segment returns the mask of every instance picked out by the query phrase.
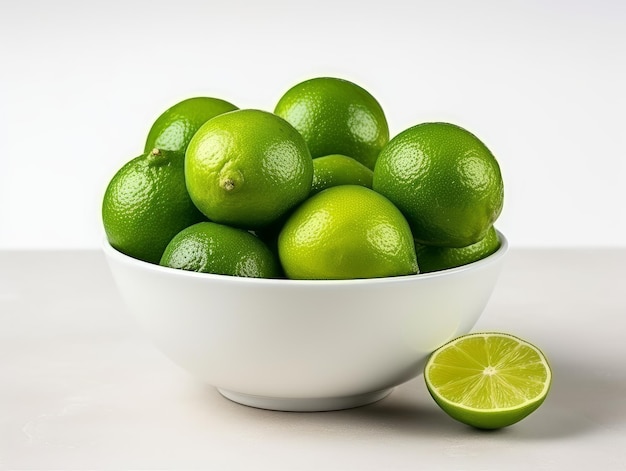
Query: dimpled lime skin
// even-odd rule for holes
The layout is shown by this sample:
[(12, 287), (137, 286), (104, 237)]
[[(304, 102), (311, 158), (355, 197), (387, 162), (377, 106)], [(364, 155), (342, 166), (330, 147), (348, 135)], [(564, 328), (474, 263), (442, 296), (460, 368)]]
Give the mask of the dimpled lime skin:
[(268, 278), (278, 278), (283, 274), (276, 256), (270, 250), (259, 238), (247, 231), (211, 222), (200, 222), (183, 230), (172, 239), (166, 248), (161, 259), (160, 264), (168, 267), (197, 272), (245, 277)]
[(114, 176), (108, 185), (103, 198), (102, 213), (103, 224), (107, 238), (112, 247), (132, 257), (152, 263), (158, 264), (164, 250), (173, 236), (186, 227), (206, 219), (193, 204), (186, 190), (184, 178), (184, 160), (182, 155), (160, 151), (158, 155), (149, 152), (138, 157), (125, 164)]
[(373, 189), (389, 198), (407, 217), (417, 242), (426, 245), (463, 247), (476, 243), (484, 237), (501, 212), (503, 205), (504, 189), (500, 167), (492, 153), (475, 135), (457, 125), (446, 123), (423, 123), (410, 128), (395, 136), (380, 153), (374, 172)]
[(192, 97), (184, 100), (174, 105), (161, 114), (152, 125), (146, 140), (144, 151), (148, 152), (155, 148), (162, 150), (175, 151), (184, 154), (191, 138), (206, 121), (220, 114), (238, 109), (235, 105), (221, 99), (209, 97)]
[(493, 225), (488, 231), (486, 236), (474, 244), (464, 247), (449, 247), (427, 246), (416, 243), (416, 250), (420, 269), (422, 273), (432, 272), (462, 266), (483, 259), (497, 251), (500, 246), (500, 240)]
[(319, 77), (302, 82), (289, 89), (279, 100), (275, 108), (275, 113), (290, 122), (304, 137), (313, 158), (334, 154), (343, 154), (356, 159), (369, 168), (373, 169), (380, 150), (389, 141), (389, 128), (383, 109), (375, 98), (363, 88), (347, 80), (329, 77)]
[(368, 188), (372, 188), (373, 171), (351, 157), (345, 156), (338, 154), (334, 154), (313, 159), (314, 170), (312, 188), (312, 194), (333, 186), (348, 184), (362, 185)]
[(305, 199), (309, 194), (313, 177), (313, 163), (308, 149), (301, 135), (287, 122), (274, 114), (259, 110), (238, 110), (215, 117), (203, 125), (191, 140), (185, 158), (185, 174), (188, 191), (196, 206), (212, 221), (248, 229), (256, 229), (266, 227), (281, 218), (285, 213)]
[(284, 225), (278, 237), (278, 251), (280, 260), (287, 277), (294, 279), (350, 279), (388, 277), (415, 274), (419, 272), (410, 228), (404, 217), (392, 203), (372, 190), (358, 185), (341, 185), (324, 190), (309, 198), (294, 211)]

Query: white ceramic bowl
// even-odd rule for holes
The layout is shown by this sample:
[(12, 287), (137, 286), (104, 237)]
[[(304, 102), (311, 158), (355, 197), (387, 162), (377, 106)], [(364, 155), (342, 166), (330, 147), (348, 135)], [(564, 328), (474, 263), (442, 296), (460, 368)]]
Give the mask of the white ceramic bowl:
[(136, 260), (115, 250), (105, 240), (104, 250), (115, 281), (128, 308), (159, 349), (176, 363), (201, 380), (216, 387), (227, 398), (246, 405), (277, 410), (304, 411), (334, 410), (362, 405), (384, 398), (396, 386), (419, 375), (429, 354), (443, 343), (459, 335), (469, 332), (483, 311), (495, 286), (508, 245), (504, 236), (500, 233), (501, 247), (497, 252), (482, 260), (462, 267), (433, 273), (389, 278), (332, 281), (257, 279), (196, 273), (163, 267)]

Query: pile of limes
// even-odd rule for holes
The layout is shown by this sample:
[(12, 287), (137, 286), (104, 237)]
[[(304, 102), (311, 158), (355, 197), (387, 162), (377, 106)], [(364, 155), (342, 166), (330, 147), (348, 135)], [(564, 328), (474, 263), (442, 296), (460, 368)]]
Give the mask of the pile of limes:
[(107, 238), (114, 248), (136, 259), (180, 269), (237, 276), (302, 279), (346, 279), (399, 276), (434, 271), (470, 263), (496, 251), (500, 243), (493, 225), (503, 208), (503, 184), (499, 165), (489, 149), (472, 133), (454, 124), (437, 122), (420, 123), (390, 138), (388, 123), (381, 105), (369, 92), (349, 80), (321, 77), (303, 81), (286, 91), (273, 110), (243, 109), (221, 99), (201, 96), (179, 102), (160, 115), (149, 130), (143, 154), (129, 161), (114, 175), (105, 192), (102, 213)]
[[(143, 154), (129, 161), (114, 175), (105, 192), (101, 215), (109, 243), (120, 252), (144, 261), (183, 270), (246, 277), (305, 279), (349, 279), (399, 276), (436, 271), (470, 263), (494, 253), (501, 244), (494, 224), (503, 207), (503, 184), (499, 165), (489, 149), (472, 133), (454, 124), (438, 122), (420, 123), (390, 138), (387, 120), (379, 102), (363, 88), (345, 79), (322, 77), (301, 82), (283, 93), (273, 112), (240, 108), (222, 99), (206, 97), (189, 98), (174, 105), (157, 118), (148, 133)], [(499, 428), (515, 423), (534, 411), (544, 401), (551, 383), (551, 371), (543, 353), (533, 345), (509, 334), (483, 333), (461, 336), (435, 350), (426, 363), (424, 375), (429, 393), (451, 417), (479, 428)]]

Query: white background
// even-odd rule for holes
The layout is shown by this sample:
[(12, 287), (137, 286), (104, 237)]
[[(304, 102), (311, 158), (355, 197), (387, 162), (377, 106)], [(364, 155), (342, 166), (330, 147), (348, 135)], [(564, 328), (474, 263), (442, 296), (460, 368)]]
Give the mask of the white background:
[(370, 91), (385, 108), (392, 135), (419, 122), (439, 120), (454, 122), (477, 134), (499, 159), (505, 181), (505, 208), (496, 226), (507, 235), (512, 246), (626, 246), (626, 91), (626, 2), (605, 0), (581, 1), (340, 1), (297, 2), (284, 0), (174, 1), (0, 1), (0, 249), (43, 248), (99, 248), (103, 235), (100, 219), (101, 197), (108, 181), (122, 164), (140, 153), (149, 127), (161, 112), (182, 99), (197, 95), (216, 96), (232, 102), (239, 107), (271, 110), (282, 93), (301, 80), (322, 75), (348, 78)]

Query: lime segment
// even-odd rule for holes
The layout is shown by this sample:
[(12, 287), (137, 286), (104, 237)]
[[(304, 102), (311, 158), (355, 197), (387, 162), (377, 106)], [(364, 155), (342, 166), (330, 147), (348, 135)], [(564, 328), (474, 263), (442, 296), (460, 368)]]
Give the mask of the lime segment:
[(511, 425), (526, 417), (540, 406), (547, 396), (551, 383), (552, 376), (550, 367), (544, 355), (538, 348), (527, 342), (512, 335), (501, 333), (475, 333), (462, 336), (442, 346), (433, 353), (425, 365), (424, 376), (427, 388), (439, 406), (450, 416), (464, 423), (478, 428), (493, 429)]

